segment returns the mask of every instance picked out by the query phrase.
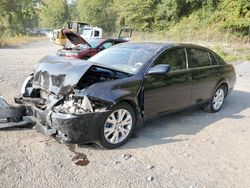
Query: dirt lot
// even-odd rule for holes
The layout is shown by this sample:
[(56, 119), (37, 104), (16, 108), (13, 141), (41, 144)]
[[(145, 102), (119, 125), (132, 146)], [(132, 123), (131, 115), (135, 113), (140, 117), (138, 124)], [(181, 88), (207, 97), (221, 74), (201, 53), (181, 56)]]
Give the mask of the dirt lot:
[[(237, 84), (233, 93), (226, 99), (225, 104), (219, 113), (211, 114), (198, 110), (186, 112), (155, 122), (147, 124), (145, 128), (141, 129), (136, 133), (137, 137), (133, 138), (124, 146), (115, 150), (104, 150), (96, 146), (78, 146), (76, 150), (87, 155), (89, 162), (88, 166), (77, 166), (71, 160), (75, 155), (68, 147), (44, 136), (31, 129), (20, 129), (0, 131), (0, 187), (99, 187), (212, 187), (250, 187), (250, 62), (240, 62), (236, 64), (237, 76)], [(25, 78), (32, 70), (39, 59), (48, 54), (54, 54), (59, 47), (45, 41), (41, 41), (24, 46), (0, 49), (0, 95), (13, 103), (13, 96), (17, 95)], [(131, 153), (132, 157), (126, 160), (122, 155)]]

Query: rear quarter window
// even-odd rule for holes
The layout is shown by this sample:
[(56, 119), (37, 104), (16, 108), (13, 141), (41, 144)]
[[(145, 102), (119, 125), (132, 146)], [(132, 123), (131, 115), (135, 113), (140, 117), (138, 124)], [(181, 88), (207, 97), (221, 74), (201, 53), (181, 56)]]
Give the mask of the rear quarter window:
[(189, 68), (195, 68), (200, 67), (209, 66), (211, 65), (210, 56), (209, 52), (208, 52), (204, 50), (197, 49), (191, 48), (188, 49), (189, 59)]
[(219, 55), (215, 54), (214, 55), (219, 65), (223, 65), (227, 64)]
[(214, 65), (218, 65), (218, 62), (214, 55), (211, 53), (210, 54), (211, 64)]

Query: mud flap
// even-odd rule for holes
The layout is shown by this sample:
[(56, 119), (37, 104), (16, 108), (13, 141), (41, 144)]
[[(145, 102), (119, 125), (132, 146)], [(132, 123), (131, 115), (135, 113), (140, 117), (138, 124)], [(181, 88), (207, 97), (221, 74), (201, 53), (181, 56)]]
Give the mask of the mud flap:
[(13, 106), (9, 105), (0, 95), (0, 129), (14, 127), (28, 127), (32, 126), (32, 122), (24, 120), (23, 119), (24, 114), (25, 116), (26, 110), (25, 106)]

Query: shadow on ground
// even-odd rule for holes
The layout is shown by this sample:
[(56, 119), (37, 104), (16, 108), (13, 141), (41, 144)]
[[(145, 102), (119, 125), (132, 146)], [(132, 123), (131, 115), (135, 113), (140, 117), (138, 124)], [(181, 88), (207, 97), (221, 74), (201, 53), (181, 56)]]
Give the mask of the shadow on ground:
[[(239, 114), (243, 111), (250, 108), (250, 93), (236, 90), (227, 97), (224, 104), (222, 108), (219, 112), (215, 113), (210, 113), (206, 112), (201, 109), (196, 109), (189, 111), (187, 111), (170, 116), (168, 116), (162, 119), (152, 122), (145, 123), (144, 128), (140, 129), (136, 131), (137, 138), (129, 140), (121, 149), (128, 149), (143, 148), (161, 144), (165, 144), (174, 142), (178, 142), (186, 140), (185, 135), (194, 135), (199, 132), (203, 129), (225, 118), (230, 119), (241, 119), (246, 116)], [(173, 138), (181, 134), (181, 138)]]
[[(144, 148), (156, 145), (165, 144), (174, 142), (178, 142), (186, 140), (185, 135), (194, 135), (199, 132), (203, 129), (211, 125), (216, 122), (226, 118), (233, 119), (239, 119), (244, 118), (244, 115), (239, 114), (243, 111), (250, 108), (250, 93), (236, 90), (227, 97), (223, 106), (221, 110), (217, 113), (209, 113), (199, 109), (182, 112), (174, 115), (169, 116), (150, 122), (145, 123), (143, 128), (140, 129), (135, 132), (132, 137), (125, 145), (117, 150), (129, 149)], [(8, 129), (4, 129), (4, 131), (12, 131), (25, 130), (21, 128), (12, 128)], [(80, 145), (81, 148), (90, 147), (90, 144), (86, 145)], [(91, 144), (91, 147), (97, 149), (102, 149), (99, 147)], [(173, 138), (179, 135), (182, 135), (181, 138)]]

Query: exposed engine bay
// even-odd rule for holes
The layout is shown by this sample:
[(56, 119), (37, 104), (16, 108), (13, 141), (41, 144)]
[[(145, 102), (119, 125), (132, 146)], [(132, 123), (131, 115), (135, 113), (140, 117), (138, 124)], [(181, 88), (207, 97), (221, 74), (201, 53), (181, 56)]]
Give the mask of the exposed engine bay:
[(121, 72), (114, 70), (104, 68), (96, 66), (92, 66), (85, 74), (80, 80), (75, 88), (80, 90), (85, 88), (95, 83), (107, 81), (119, 79), (125, 78), (129, 76), (129, 74), (122, 72)]

